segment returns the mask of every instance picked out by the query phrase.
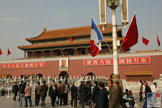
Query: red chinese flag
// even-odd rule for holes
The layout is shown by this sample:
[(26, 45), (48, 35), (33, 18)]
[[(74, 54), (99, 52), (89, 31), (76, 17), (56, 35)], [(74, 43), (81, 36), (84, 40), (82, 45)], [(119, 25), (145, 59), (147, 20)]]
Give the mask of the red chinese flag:
[(2, 55), (2, 52), (0, 48), (0, 55)]
[(134, 14), (133, 18), (128, 30), (125, 38), (123, 42), (122, 47), (124, 51), (129, 50), (130, 47), (134, 45), (138, 42), (138, 30), (136, 22), (136, 14)]
[(11, 52), (8, 48), (8, 52), (7, 56), (8, 56), (12, 53)]
[(160, 45), (160, 41), (158, 35), (157, 36), (157, 41), (159, 47)]
[(142, 42), (147, 46), (149, 42), (149, 40), (143, 37), (142, 38)]
[(68, 38), (68, 42), (71, 42), (72, 40), (72, 38)]

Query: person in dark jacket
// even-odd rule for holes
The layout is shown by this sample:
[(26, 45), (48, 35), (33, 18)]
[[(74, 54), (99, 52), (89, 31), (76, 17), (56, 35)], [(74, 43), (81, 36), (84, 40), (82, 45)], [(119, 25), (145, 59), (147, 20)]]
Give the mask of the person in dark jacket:
[(97, 81), (94, 81), (93, 86), (95, 87), (93, 89), (91, 98), (94, 104), (93, 106), (96, 108), (97, 108), (98, 104), (97, 102), (98, 98), (99, 90)]
[(14, 95), (13, 100), (16, 101), (16, 97), (19, 90), (19, 88), (16, 82), (14, 82), (14, 86), (12, 88), (12, 92)]
[(16, 97), (18, 92), (19, 92), (19, 88), (16, 82), (14, 82), (14, 86), (12, 88), (12, 92), (14, 95), (13, 100), (16, 101)]
[(82, 100), (82, 108), (84, 108), (84, 105), (86, 101), (87, 103), (88, 93), (88, 88), (86, 84), (85, 85), (85, 81), (83, 81), (82, 84), (82, 89), (81, 87), (82, 91), (81, 89), (82, 93), (81, 92)]
[(98, 86), (100, 90), (99, 89), (98, 99), (98, 103), (97, 101), (98, 104), (97, 108), (108, 108), (108, 93), (105, 87), (103, 82), (99, 82), (99, 85)]
[(147, 108), (147, 93), (152, 93), (151, 89), (148, 85), (148, 82), (144, 82), (145, 90), (145, 99), (144, 104), (142, 108)]
[(68, 98), (69, 86), (67, 82), (65, 81), (63, 84), (63, 88), (64, 86), (63, 91), (63, 99), (64, 105), (67, 105), (68, 103)]
[(57, 84), (56, 86), (55, 81), (52, 81), (52, 83), (50, 87), (49, 88), (49, 95), (51, 99), (51, 103), (53, 108), (54, 108), (55, 100), (56, 102), (57, 90)]
[(139, 102), (142, 102), (143, 98), (142, 96), (143, 90), (143, 83), (144, 82), (140, 81), (141, 85), (140, 86), (139, 98)]
[(22, 102), (24, 99), (24, 104), (26, 107), (25, 98), (25, 91), (26, 83), (22, 81), (21, 82), (21, 83), (19, 87), (20, 100), (20, 107), (22, 107)]
[(43, 81), (43, 85), (41, 85), (40, 93), (41, 95), (41, 103), (42, 101), (41, 106), (44, 107), (45, 107), (45, 100), (47, 95), (48, 87), (46, 84), (46, 81)]
[(40, 82), (38, 82), (36, 87), (35, 88), (35, 105), (38, 106), (39, 105), (40, 97), (40, 88), (41, 90)]
[[(71, 106), (74, 106), (75, 108), (77, 107), (77, 94), (78, 94), (78, 88), (75, 86), (75, 83), (73, 83), (72, 87), (71, 87)], [(74, 102), (73, 102), (74, 101)], [(73, 104), (74, 103), (74, 104)]]

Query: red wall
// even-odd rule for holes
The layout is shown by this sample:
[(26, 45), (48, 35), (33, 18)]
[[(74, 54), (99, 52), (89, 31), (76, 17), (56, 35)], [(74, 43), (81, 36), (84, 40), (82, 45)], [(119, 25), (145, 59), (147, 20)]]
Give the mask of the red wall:
[[(106, 66), (83, 66), (83, 59), (80, 59), (76, 60), (69, 60), (69, 70), (67, 71), (70, 77), (71, 76), (80, 76), (88, 74), (89, 72), (93, 72), (95, 75), (100, 76), (105, 76), (110, 77), (113, 71), (113, 67), (112, 65)], [(153, 55), (155, 56), (150, 56), (151, 58), (151, 63), (149, 64), (141, 64), (123, 65), (119, 65), (119, 72), (120, 76), (122, 79), (125, 78), (125, 72), (132, 71), (130, 72), (139, 71), (152, 71), (153, 75), (153, 78), (159, 78), (160, 74), (162, 74), (162, 55)], [(36, 75), (40, 73), (47, 77), (48, 76), (54, 75), (57, 76), (60, 74), (59, 67), (59, 62), (58, 60), (56, 61), (47, 61), (46, 64), (47, 62), (46, 68), (28, 69), (0, 69), (0, 74), (10, 74), (17, 77), (21, 75)]]

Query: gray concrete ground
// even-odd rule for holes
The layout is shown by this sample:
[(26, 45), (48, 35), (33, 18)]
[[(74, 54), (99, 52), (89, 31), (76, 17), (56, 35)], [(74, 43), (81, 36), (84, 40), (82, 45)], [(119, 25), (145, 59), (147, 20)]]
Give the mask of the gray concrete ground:
[[(0, 96), (0, 108), (20, 108), (19, 106), (19, 102), (17, 101), (13, 101), (12, 96), (9, 97), (5, 96)], [(139, 102), (139, 98), (138, 94), (134, 94), (135, 99), (136, 103), (136, 108), (142, 108), (143, 102)], [(72, 108), (70, 104), (70, 96), (69, 99), (68, 105), (64, 106), (59, 106), (57, 104), (55, 108)], [(52, 107), (50, 103), (51, 102), (49, 97), (47, 97), (46, 102), (46, 107), (44, 108), (52, 108)], [(32, 101), (33, 107), (31, 108), (41, 108), (41, 106), (35, 106), (34, 97), (34, 93), (32, 97)], [(81, 105), (80, 107), (79, 104), (77, 108), (81, 108)], [(89, 106), (84, 107), (87, 108), (89, 108)], [(23, 107), (21, 108), (26, 108), (27, 107)], [(29, 106), (28, 108), (30, 108)], [(17, 98), (18, 100), (18, 97)]]

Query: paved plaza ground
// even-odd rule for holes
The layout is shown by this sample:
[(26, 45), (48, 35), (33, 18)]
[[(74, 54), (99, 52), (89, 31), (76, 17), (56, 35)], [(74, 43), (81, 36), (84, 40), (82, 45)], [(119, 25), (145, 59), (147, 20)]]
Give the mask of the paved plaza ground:
[[(20, 108), (19, 106), (19, 102), (17, 101), (13, 101), (12, 96), (9, 97), (5, 96), (0, 96), (0, 108)], [(140, 103), (138, 100), (139, 98), (138, 94), (135, 94), (134, 97), (135, 97), (136, 105), (135, 104), (136, 108), (142, 108), (143, 102)], [(69, 99), (68, 105), (64, 106), (65, 105), (61, 106), (56, 105), (56, 108), (72, 108), (70, 104), (70, 96)], [(52, 108), (51, 104), (50, 103), (50, 99), (51, 98), (47, 97), (46, 102), (46, 107), (44, 108)], [(31, 108), (41, 108), (41, 106), (35, 106), (34, 101), (34, 93), (32, 99), (33, 107)], [(81, 107), (79, 104), (77, 108), (81, 108)], [(87, 108), (89, 108), (89, 106), (84, 107)], [(27, 107), (23, 107), (21, 108), (26, 108)], [(17, 98), (18, 100), (18, 97)]]

